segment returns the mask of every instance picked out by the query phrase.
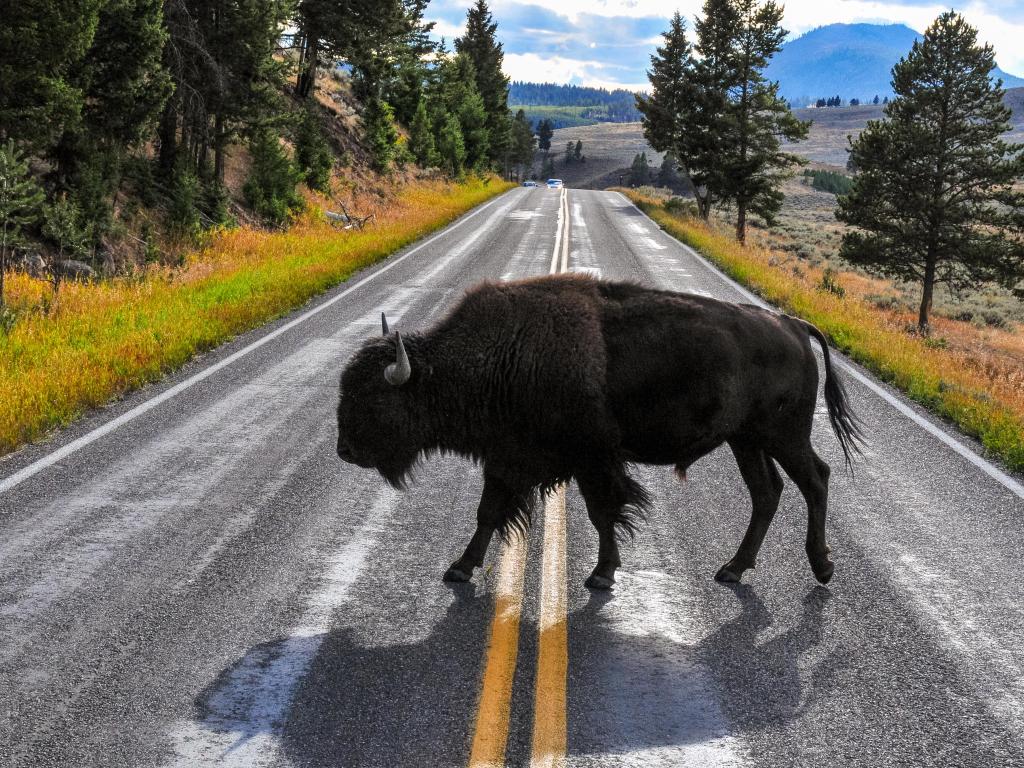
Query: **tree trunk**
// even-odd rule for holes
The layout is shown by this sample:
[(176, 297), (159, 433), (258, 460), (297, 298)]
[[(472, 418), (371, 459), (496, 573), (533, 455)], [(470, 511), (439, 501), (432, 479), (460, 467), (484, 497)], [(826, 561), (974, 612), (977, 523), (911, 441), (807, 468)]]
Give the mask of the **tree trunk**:
[(926, 264), (924, 279), (922, 299), (919, 311), (918, 329), (923, 336), (928, 336), (930, 331), (929, 320), (929, 314), (931, 309), (936, 268), (935, 262), (933, 258), (929, 258)]
[(304, 65), (300, 70), (296, 87), (296, 94), (302, 98), (307, 98), (312, 93), (316, 78), (318, 61), (318, 50), (317, 41), (313, 35), (305, 35), (303, 41), (302, 60)]
[(737, 212), (736, 235), (737, 239), (740, 243), (745, 245), (746, 229), (746, 200), (737, 200)]
[(214, 180), (217, 185), (223, 185), (224, 177), (224, 158), (225, 150), (224, 119), (222, 114), (218, 113), (215, 118), (214, 133)]
[(159, 167), (167, 176), (172, 172), (176, 161), (177, 119), (176, 104), (178, 99), (170, 98), (167, 103), (161, 118), (159, 133)]

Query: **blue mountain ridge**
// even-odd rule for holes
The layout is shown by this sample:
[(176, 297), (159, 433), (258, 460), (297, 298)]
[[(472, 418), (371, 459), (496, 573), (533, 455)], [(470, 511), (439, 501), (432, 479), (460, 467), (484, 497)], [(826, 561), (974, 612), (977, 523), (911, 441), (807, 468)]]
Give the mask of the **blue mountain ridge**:
[[(921, 37), (916, 31), (902, 24), (885, 25), (862, 23), (858, 24), (832, 24), (815, 29), (787, 42), (779, 53), (772, 59), (766, 72), (767, 78), (780, 82), (780, 94), (797, 106), (822, 98), (839, 95), (844, 101), (854, 97), (866, 102), (877, 95), (881, 98), (893, 95), (890, 84), (892, 67), (909, 52), (914, 41)], [(992, 77), (1002, 79), (1004, 88), (1024, 87), (1024, 78), (1013, 76), (997, 68)]]

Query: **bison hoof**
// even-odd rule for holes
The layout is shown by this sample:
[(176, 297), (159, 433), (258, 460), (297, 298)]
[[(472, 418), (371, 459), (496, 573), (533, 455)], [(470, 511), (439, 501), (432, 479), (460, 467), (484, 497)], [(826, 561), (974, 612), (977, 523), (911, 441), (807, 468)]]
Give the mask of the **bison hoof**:
[(465, 571), (453, 565), (443, 574), (443, 581), (448, 582), (464, 583), (470, 581), (472, 574)]
[(593, 573), (587, 579), (585, 583), (586, 588), (598, 590), (607, 590), (611, 589), (615, 580)]
[(715, 575), (714, 580), (720, 583), (739, 583), (741, 580), (742, 570), (731, 567), (728, 564), (721, 567)]
[(825, 560), (824, 562), (812, 565), (812, 569), (817, 580), (822, 584), (827, 584), (832, 578), (834, 571), (834, 564), (829, 560)]

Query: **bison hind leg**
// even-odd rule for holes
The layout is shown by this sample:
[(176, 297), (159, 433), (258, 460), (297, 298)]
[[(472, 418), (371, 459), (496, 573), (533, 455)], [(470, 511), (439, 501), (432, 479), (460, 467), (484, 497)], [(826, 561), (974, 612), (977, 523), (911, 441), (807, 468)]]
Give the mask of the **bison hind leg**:
[(738, 583), (746, 570), (754, 568), (759, 551), (778, 507), (783, 487), (783, 481), (772, 459), (760, 448), (737, 440), (729, 443), (751, 497), (752, 505), (751, 520), (735, 555), (719, 569), (714, 579), (721, 583)]
[(587, 507), (588, 516), (597, 531), (599, 540), (598, 562), (585, 584), (589, 589), (609, 589), (614, 584), (616, 569), (621, 566), (617, 534), (634, 536), (652, 502), (648, 492), (638, 483), (627, 475), (621, 464), (617, 464), (603, 472), (593, 472), (577, 475), (577, 480)]

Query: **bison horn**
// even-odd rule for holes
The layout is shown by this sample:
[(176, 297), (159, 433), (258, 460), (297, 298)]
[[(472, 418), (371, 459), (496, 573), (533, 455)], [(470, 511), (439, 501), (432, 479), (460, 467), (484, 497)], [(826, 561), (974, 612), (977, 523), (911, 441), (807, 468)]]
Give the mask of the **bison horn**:
[(394, 386), (400, 386), (406, 383), (409, 379), (411, 375), (411, 367), (405, 347), (401, 337), (400, 332), (396, 332), (397, 342), (397, 353), (396, 362), (387, 366), (384, 373), (385, 378), (388, 383)]
[(385, 314), (382, 310), (381, 314), (382, 332), (384, 336), (388, 336), (389, 330)]

